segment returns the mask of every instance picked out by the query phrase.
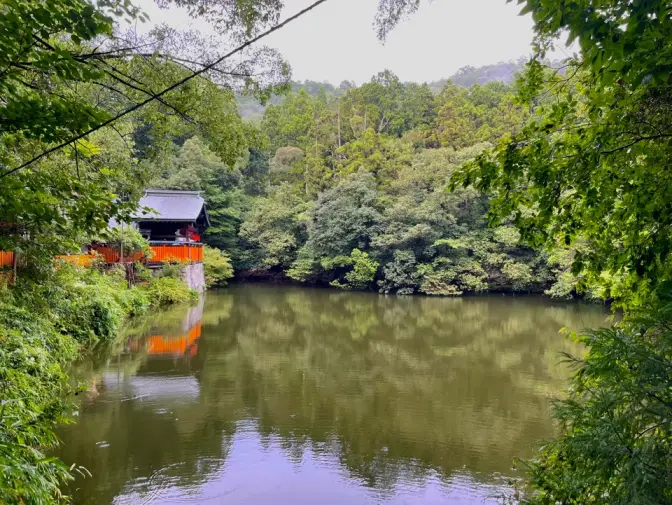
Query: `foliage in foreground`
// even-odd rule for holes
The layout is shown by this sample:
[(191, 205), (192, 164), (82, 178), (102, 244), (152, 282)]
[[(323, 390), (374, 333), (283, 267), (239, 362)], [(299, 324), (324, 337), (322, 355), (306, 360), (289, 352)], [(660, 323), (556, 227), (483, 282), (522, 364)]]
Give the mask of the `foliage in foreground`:
[(24, 276), (15, 288), (0, 288), (0, 503), (53, 503), (61, 500), (60, 485), (71, 477), (68, 469), (58, 459), (46, 457), (45, 451), (59, 443), (53, 431), (56, 424), (67, 421), (71, 407), (69, 396), (75, 392), (69, 383), (65, 369), (85, 346), (114, 339), (123, 323), (128, 317), (145, 312), (150, 305), (162, 305), (192, 300), (193, 294), (181, 280), (169, 277), (150, 280), (146, 286), (128, 288), (123, 269), (106, 271), (79, 268), (61, 261), (55, 269), (43, 272), (38, 283)]
[[(231, 165), (247, 147), (248, 130), (236, 112), (232, 88), (246, 89), (260, 97), (287, 77), (288, 68), (274, 50), (259, 48), (242, 55), (232, 65), (245, 65), (246, 72), (226, 73), (227, 60), (210, 75), (203, 74), (160, 98), (155, 93), (194, 73), (179, 55), (183, 35), (162, 27), (142, 37), (121, 31), (122, 25), (144, 18), (129, 0), (72, 1), (0, 0), (0, 96), (0, 250), (18, 253), (27, 271), (20, 271), (20, 285), (0, 293), (0, 503), (50, 503), (59, 500), (58, 486), (68, 473), (57, 461), (44, 457), (43, 450), (54, 444), (53, 426), (67, 411), (64, 366), (76, 357), (79, 346), (113, 338), (123, 319), (154, 304), (183, 301), (194, 297), (180, 280), (166, 277), (149, 282), (147, 287), (127, 289), (123, 276), (116, 272), (79, 271), (64, 264), (53, 270), (53, 257), (79, 249), (82, 243), (104, 231), (112, 217), (118, 220), (133, 212), (146, 180), (144, 163), (178, 136), (199, 132), (219, 156)], [(196, 7), (197, 2), (161, 0), (159, 4), (187, 6), (189, 16), (205, 16), (233, 38), (246, 38), (276, 20), (282, 3), (241, 0), (226, 0), (215, 9)], [(191, 33), (189, 50), (200, 44), (204, 61), (217, 53), (201, 38)], [(253, 68), (265, 70), (252, 77)], [(97, 129), (108, 122), (111, 129)]]
[(535, 492), (529, 503), (540, 505), (586, 503), (601, 503), (613, 505), (658, 505), (672, 503), (672, 387), (672, 285), (665, 284), (659, 303), (652, 309), (632, 314), (627, 321), (613, 328), (586, 331), (578, 339), (590, 349), (585, 359), (571, 358), (576, 368), (568, 399), (556, 402), (554, 409), (555, 417), (563, 423), (563, 434), (542, 449), (538, 458), (529, 464), (531, 480)]
[(59, 485), (70, 477), (68, 470), (60, 461), (47, 458), (43, 451), (56, 444), (57, 440), (53, 430), (56, 423), (64, 421), (67, 417), (67, 403), (63, 398), (71, 391), (66, 382), (65, 366), (77, 356), (77, 343), (71, 336), (62, 334), (50, 320), (38, 317), (29, 309), (8, 304), (3, 300), (0, 305), (0, 381), (2, 385), (0, 427), (0, 502), (5, 503), (48, 503), (60, 496)]
[[(560, 261), (570, 265), (574, 284), (615, 299), (626, 311), (626, 323), (611, 329), (588, 331), (581, 339), (588, 347), (588, 357), (578, 364), (568, 400), (559, 402), (554, 413), (564, 426), (559, 438), (544, 448), (539, 459), (531, 463), (532, 504), (672, 504), (672, 434), (670, 427), (672, 408), (672, 348), (670, 287), (672, 251), (672, 185), (670, 181), (672, 102), (669, 83), (672, 58), (672, 24), (669, 14), (672, 4), (669, 0), (639, 2), (583, 0), (570, 2), (523, 0), (524, 9), (532, 14), (537, 35), (535, 54), (520, 85), (519, 99), (538, 105), (525, 128), (499, 144), (495, 150), (481, 154), (456, 178), (465, 185), (492, 194), (491, 221), (513, 221), (527, 244), (551, 248)], [(546, 53), (563, 33), (576, 40), (581, 53), (566, 63), (566, 72), (549, 73), (542, 63)]]

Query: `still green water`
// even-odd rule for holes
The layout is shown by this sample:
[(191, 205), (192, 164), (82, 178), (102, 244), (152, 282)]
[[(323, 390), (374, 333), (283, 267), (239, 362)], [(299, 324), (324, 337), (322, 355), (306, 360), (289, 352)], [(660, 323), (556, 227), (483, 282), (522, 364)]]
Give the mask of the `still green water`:
[(535, 445), (555, 432), (549, 413), (549, 396), (565, 390), (568, 371), (560, 362), (559, 351), (582, 352), (558, 333), (562, 327), (576, 329), (604, 324), (607, 313), (601, 306), (552, 302), (544, 298), (495, 296), (458, 298), (393, 297), (302, 288), (243, 285), (208, 294), (199, 307), (177, 309), (137, 322), (118, 346), (82, 364), (75, 373), (90, 389), (83, 394), (76, 423), (61, 429), (62, 446), (57, 453), (66, 463), (84, 466), (92, 475), (79, 476), (68, 490), (76, 504), (99, 505), (207, 503), (212, 504), (479, 504), (497, 501), (496, 496), (507, 492), (507, 481), (518, 476), (511, 468), (514, 456), (532, 456)]

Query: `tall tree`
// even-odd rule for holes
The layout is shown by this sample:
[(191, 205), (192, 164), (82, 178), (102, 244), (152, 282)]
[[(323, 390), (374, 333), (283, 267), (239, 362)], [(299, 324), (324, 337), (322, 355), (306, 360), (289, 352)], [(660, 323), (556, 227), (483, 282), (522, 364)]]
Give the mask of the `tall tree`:
[(353, 249), (368, 249), (372, 236), (376, 233), (381, 219), (377, 199), (378, 195), (375, 180), (371, 174), (361, 171), (345, 179), (337, 186), (321, 195), (313, 211), (311, 232), (309, 245), (316, 251), (326, 256), (336, 256), (349, 255)]

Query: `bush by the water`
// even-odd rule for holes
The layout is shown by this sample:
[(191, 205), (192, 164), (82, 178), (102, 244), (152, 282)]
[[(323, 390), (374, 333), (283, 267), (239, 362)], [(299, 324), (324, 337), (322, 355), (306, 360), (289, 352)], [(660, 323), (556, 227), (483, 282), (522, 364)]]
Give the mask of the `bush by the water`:
[(162, 306), (180, 303), (184, 303), (197, 301), (199, 296), (198, 292), (189, 289), (185, 282), (178, 278), (170, 276), (168, 276), (154, 278), (145, 289), (153, 306)]
[(0, 503), (50, 503), (58, 498), (60, 484), (69, 477), (68, 469), (60, 461), (45, 457), (44, 450), (58, 443), (53, 429), (56, 424), (66, 419), (68, 407), (65, 397), (70, 391), (64, 371), (65, 365), (76, 358), (78, 346), (73, 337), (60, 332), (50, 317), (43, 314), (38, 315), (28, 308), (13, 305), (11, 297), (4, 291), (0, 309)]
[(64, 262), (39, 282), (26, 281), (18, 287), (16, 297), (24, 306), (40, 307), (60, 332), (71, 336), (81, 342), (106, 340), (114, 337), (124, 317), (144, 313), (150, 305), (150, 299), (146, 288), (136, 287), (129, 288), (125, 279), (125, 272), (123, 268), (114, 268), (105, 272), (94, 269), (79, 268)]
[(211, 287), (217, 286), (222, 287), (227, 285), (227, 281), (233, 277), (234, 273), (230, 258), (222, 251), (214, 247), (210, 247), (206, 245), (203, 249), (203, 261), (204, 265), (206, 286)]

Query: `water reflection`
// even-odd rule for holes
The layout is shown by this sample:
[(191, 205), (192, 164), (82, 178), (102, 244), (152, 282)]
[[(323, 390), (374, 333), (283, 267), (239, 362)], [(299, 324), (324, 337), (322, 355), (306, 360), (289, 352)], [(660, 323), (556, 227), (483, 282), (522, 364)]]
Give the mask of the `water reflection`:
[(76, 504), (183, 503), (479, 503), (504, 490), (513, 457), (529, 454), (536, 443), (554, 433), (548, 413), (548, 394), (562, 390), (567, 371), (558, 365), (558, 350), (581, 351), (558, 335), (560, 327), (598, 326), (606, 316), (601, 308), (575, 304), (553, 304), (543, 299), (495, 297), (454, 299), (404, 298), (285, 287), (243, 286), (208, 295), (203, 306), (159, 315), (142, 322), (121, 348), (84, 364), (78, 375), (92, 384), (77, 423), (62, 430), (64, 445), (59, 454), (66, 462), (84, 465), (94, 477), (77, 479), (71, 488)]

